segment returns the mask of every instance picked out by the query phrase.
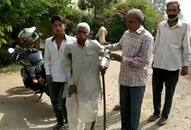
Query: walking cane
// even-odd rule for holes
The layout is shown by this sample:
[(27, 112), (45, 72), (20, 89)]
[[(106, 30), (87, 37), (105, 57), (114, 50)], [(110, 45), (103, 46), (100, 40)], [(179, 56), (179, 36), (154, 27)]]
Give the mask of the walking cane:
[(106, 99), (105, 86), (105, 78), (104, 74), (100, 74), (102, 75), (102, 79), (103, 91), (103, 111), (104, 109), (103, 113), (104, 119), (103, 117), (103, 122), (104, 130), (106, 130)]
[(108, 51), (108, 55), (104, 57), (102, 57), (101, 63), (101, 67), (105, 69), (101, 72), (102, 79), (103, 91), (103, 118), (104, 116), (103, 121), (104, 130), (106, 130), (106, 94), (105, 89), (106, 91), (105, 86), (105, 72), (108, 67), (109, 67), (110, 59), (110, 55)]

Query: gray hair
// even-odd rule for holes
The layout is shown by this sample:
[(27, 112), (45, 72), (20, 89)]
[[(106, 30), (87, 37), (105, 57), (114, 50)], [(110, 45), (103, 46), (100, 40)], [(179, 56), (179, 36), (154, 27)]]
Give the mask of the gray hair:
[(127, 12), (127, 16), (130, 15), (136, 15), (141, 22), (143, 23), (144, 19), (144, 15), (141, 10), (134, 8), (135, 9), (131, 9)]
[(82, 27), (87, 29), (89, 34), (90, 30), (90, 28), (89, 24), (85, 22), (81, 22), (80, 24), (79, 22), (76, 28), (77, 31), (78, 29), (78, 28)]
[(180, 9), (180, 5), (179, 0), (169, 0), (168, 2), (167, 0), (166, 8), (171, 4), (177, 4), (178, 9)]

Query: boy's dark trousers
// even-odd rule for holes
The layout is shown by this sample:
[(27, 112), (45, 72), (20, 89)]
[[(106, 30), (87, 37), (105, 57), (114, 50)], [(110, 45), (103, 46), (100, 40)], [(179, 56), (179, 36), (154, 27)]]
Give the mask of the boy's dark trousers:
[(52, 82), (49, 86), (50, 99), (53, 107), (53, 109), (55, 113), (55, 115), (57, 119), (58, 124), (63, 124), (68, 122), (67, 117), (67, 112), (65, 104), (66, 104), (66, 98), (63, 98), (63, 93), (65, 85), (65, 83), (63, 82)]

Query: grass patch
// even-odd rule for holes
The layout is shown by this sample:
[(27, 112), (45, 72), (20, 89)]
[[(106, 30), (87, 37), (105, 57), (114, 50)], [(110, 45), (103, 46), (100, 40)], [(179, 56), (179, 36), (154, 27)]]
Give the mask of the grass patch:
[(0, 68), (0, 73), (4, 73), (15, 72), (20, 71), (20, 70), (22, 66), (19, 64), (13, 64)]

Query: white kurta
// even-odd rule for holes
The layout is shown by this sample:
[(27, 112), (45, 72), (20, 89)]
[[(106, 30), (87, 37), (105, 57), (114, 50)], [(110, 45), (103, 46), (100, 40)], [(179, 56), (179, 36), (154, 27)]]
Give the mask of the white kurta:
[[(96, 119), (97, 111), (98, 108), (97, 105), (101, 90), (100, 74), (99, 69), (100, 69), (99, 60), (99, 56), (104, 53), (104, 49), (97, 41), (93, 40), (87, 40), (83, 48), (75, 41), (74, 43), (66, 45), (65, 48), (64, 54), (65, 58), (65, 68), (72, 68), (72, 75), (71, 77), (68, 70), (68, 76), (70, 80), (70, 84), (71, 83), (75, 84), (77, 88), (77, 92), (76, 99), (74, 97), (70, 98), (67, 99), (68, 115), (69, 123), (69, 127), (75, 124), (74, 113), (76, 113), (76, 108), (78, 114), (76, 119), (80, 119), (80, 121), (85, 123), (94, 121)], [(72, 60), (68, 59), (68, 54), (71, 54)], [(74, 120), (70, 120), (70, 116), (73, 117)], [(74, 108), (75, 101), (77, 105), (76, 104)], [(72, 106), (71, 104), (73, 104), (73, 108)]]
[[(66, 67), (71, 68), (72, 66), (72, 69), (73, 73), (71, 77), (69, 76), (67, 77), (70, 77), (70, 81), (74, 83), (77, 87), (77, 95), (79, 100), (84, 101), (93, 100), (93, 101), (97, 100), (98, 97), (101, 89), (100, 76), (99, 70), (100, 68), (99, 61), (99, 57), (102, 53), (103, 55), (103, 48), (97, 41), (93, 40), (87, 40), (84, 47), (82, 47), (75, 41), (74, 43), (66, 45), (65, 48), (64, 55), (66, 59), (65, 60)], [(71, 65), (70, 61), (71, 62), (67, 57), (67, 55), (70, 53), (72, 56), (72, 65)]]

